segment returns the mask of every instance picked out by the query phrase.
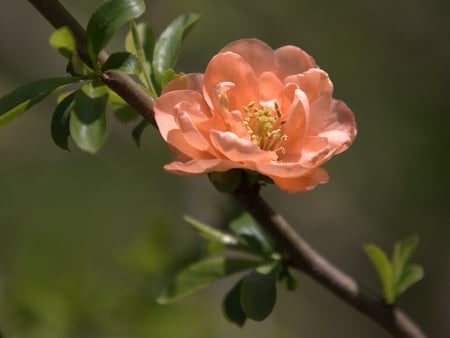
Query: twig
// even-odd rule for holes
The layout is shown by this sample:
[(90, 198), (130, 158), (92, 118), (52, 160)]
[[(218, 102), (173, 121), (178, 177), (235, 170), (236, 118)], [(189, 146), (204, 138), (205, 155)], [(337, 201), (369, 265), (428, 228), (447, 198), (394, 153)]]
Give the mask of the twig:
[[(340, 298), (379, 324), (395, 337), (404, 338), (425, 338), (426, 336), (414, 322), (398, 307), (386, 305), (381, 298), (367, 292), (352, 278), (342, 272), (319, 254), (304, 241), (293, 228), (262, 199), (257, 189), (242, 186), (233, 193), (234, 198), (259, 222), (273, 239), (282, 247), (289, 256), (292, 266), (310, 276)], [(131, 77), (120, 73), (108, 73), (101, 76), (102, 81), (124, 99), (131, 106), (152, 124), (156, 126), (152, 107), (153, 101), (143, 88), (136, 83)], [(86, 35), (84, 30), (68, 11), (56, 0), (28, 0), (56, 29), (65, 26), (71, 29), (78, 43), (78, 52), (85, 62), (90, 62), (86, 46)], [(103, 52), (99, 58), (103, 60), (107, 59), (107, 54)]]

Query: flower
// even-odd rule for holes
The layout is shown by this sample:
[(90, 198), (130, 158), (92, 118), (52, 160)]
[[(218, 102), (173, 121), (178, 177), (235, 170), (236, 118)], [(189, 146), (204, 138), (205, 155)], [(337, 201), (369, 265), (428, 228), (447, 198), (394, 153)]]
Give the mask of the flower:
[(184, 75), (169, 83), (154, 104), (155, 117), (160, 133), (176, 156), (175, 160), (164, 167), (169, 172), (180, 175), (197, 175), (214, 172), (223, 172), (235, 168), (248, 169), (270, 177), (279, 188), (291, 194), (312, 190), (317, 184), (327, 183), (329, 179), (327, 171), (320, 166), (333, 156), (344, 151), (352, 144), (357, 132), (353, 113), (343, 102), (332, 98), (333, 86), (327, 74), (317, 66), (313, 58), (298, 47), (286, 46), (273, 50), (267, 44), (255, 39), (243, 39), (232, 43), (223, 48), (209, 63), (204, 74), (197, 73)]

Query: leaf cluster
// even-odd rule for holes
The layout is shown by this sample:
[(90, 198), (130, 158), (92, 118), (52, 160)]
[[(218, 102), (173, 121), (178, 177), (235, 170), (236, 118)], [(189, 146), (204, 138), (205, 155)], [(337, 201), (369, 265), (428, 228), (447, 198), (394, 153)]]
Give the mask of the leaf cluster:
[(241, 277), (225, 296), (223, 302), (223, 310), (226, 318), (239, 326), (243, 326), (248, 318), (260, 322), (269, 316), (275, 306), (277, 293), (276, 288), (278, 282), (289, 290), (295, 290), (298, 283), (292, 274), (274, 242), (247, 213), (229, 223), (230, 232), (226, 232), (212, 227), (189, 217), (184, 218), (195, 232), (206, 240), (209, 256), (198, 261), (188, 266), (179, 273), (159, 298), (158, 301), (163, 304), (174, 302), (208, 286), (217, 281), (241, 272)]
[(371, 244), (364, 245), (364, 249), (375, 267), (381, 282), (383, 290), (385, 302), (389, 304), (395, 303), (396, 299), (410, 287), (422, 279), (424, 274), (423, 269), (420, 265), (412, 264), (409, 262), (413, 253), (417, 246), (418, 239), (415, 235), (395, 244), (391, 260), (389, 260), (385, 252), (381, 250), (378, 246)]
[[(106, 139), (108, 132), (108, 110), (121, 122), (126, 123), (135, 121), (139, 115), (121, 98), (102, 83), (101, 78), (102, 74), (113, 72), (120, 72), (136, 77), (142, 87), (154, 98), (158, 97), (166, 84), (178, 76), (173, 70), (178, 58), (182, 41), (200, 17), (192, 13), (182, 15), (172, 21), (160, 35), (156, 38), (149, 26), (144, 23), (138, 24), (134, 21), (145, 12), (145, 2), (141, 0), (109, 0), (102, 3), (91, 16), (86, 29), (88, 60), (82, 59), (78, 52), (77, 42), (69, 28), (63, 27), (55, 31), (50, 38), (50, 45), (68, 61), (67, 71), (70, 77), (53, 78), (36, 81), (21, 87), (0, 98), (0, 127), (7, 124), (49, 95), (61, 89), (67, 90), (59, 96), (57, 107), (54, 111), (51, 123), (51, 136), (56, 145), (62, 149), (69, 150), (69, 137), (81, 150), (91, 153), (99, 152)], [(113, 53), (104, 61), (101, 52), (108, 44), (116, 31), (128, 22), (130, 26), (125, 43), (125, 51)], [(148, 123), (144, 118), (131, 132), (135, 141), (139, 146), (141, 135)], [(68, 88), (74, 84), (79, 84), (78, 88)]]

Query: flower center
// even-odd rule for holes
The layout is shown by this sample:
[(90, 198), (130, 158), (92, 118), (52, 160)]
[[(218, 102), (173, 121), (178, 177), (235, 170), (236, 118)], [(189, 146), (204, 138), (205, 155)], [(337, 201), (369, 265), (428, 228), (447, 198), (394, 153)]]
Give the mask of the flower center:
[(247, 115), (243, 122), (251, 138), (252, 142), (264, 150), (269, 151), (273, 151), (284, 154), (286, 149), (280, 144), (287, 139), (289, 135), (283, 134), (281, 127), (287, 122), (285, 121), (280, 121), (282, 115), (277, 102), (274, 102), (274, 109), (271, 109), (265, 106), (261, 105), (258, 107), (255, 106), (255, 102), (251, 101), (247, 106), (243, 107), (243, 110)]

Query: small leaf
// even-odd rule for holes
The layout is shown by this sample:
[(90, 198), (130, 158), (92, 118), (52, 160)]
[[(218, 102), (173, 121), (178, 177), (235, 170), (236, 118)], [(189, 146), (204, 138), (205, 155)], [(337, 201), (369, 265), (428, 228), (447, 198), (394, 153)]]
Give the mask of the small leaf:
[(72, 56), (77, 53), (76, 41), (72, 33), (68, 27), (64, 26), (56, 30), (50, 37), (49, 41), (51, 46), (67, 59), (71, 60)]
[(148, 120), (144, 119), (142, 119), (140, 123), (132, 130), (132, 136), (137, 146), (139, 147), (141, 143), (140, 142), (141, 137), (144, 130), (148, 127), (149, 123)]
[(186, 74), (182, 73), (177, 73), (172, 69), (170, 68), (165, 70), (163, 76), (162, 74), (161, 83), (161, 88), (163, 89), (167, 84), (176, 79)]
[(404, 271), (399, 281), (397, 282), (396, 287), (396, 295), (399, 296), (411, 286), (419, 281), (423, 278), (424, 274), (423, 269), (421, 266), (417, 265), (408, 265)]
[(126, 23), (143, 14), (145, 10), (145, 3), (141, 0), (110, 0), (101, 4), (96, 10), (89, 20), (86, 33), (87, 35), (88, 49), (93, 65), (98, 64), (96, 63), (98, 53), (107, 45), (116, 30)]
[(73, 108), (75, 92), (65, 97), (59, 104), (54, 111), (51, 123), (51, 135), (54, 142), (57, 146), (65, 150), (69, 150), (68, 143), (68, 139), (70, 135), (70, 113)]
[(106, 61), (102, 67), (102, 72), (113, 71), (117, 71), (129, 74), (136, 75), (141, 72), (141, 67), (140, 63), (137, 58), (137, 57), (130, 53), (126, 52), (120, 52), (111, 54), (107, 61)]
[(134, 121), (138, 118), (139, 115), (134, 109), (127, 105), (121, 105), (114, 109), (113, 113), (117, 120), (122, 123), (128, 123)]
[(259, 266), (243, 278), (241, 289), (241, 305), (244, 312), (247, 317), (256, 321), (262, 321), (271, 313), (276, 302), (276, 283), (280, 267), (279, 261), (270, 264)]
[(92, 83), (88, 83), (75, 93), (74, 105), (70, 117), (70, 132), (75, 143), (80, 149), (90, 153), (97, 153), (106, 139), (107, 131), (106, 106), (108, 99), (106, 88), (92, 86)]
[(174, 280), (158, 299), (158, 303), (165, 304), (170, 303), (175, 301), (204, 288), (217, 281), (232, 274), (257, 266), (261, 262), (257, 260), (244, 258), (213, 257), (202, 260), (189, 266), (178, 274)]
[(253, 219), (249, 214), (245, 213), (240, 217), (236, 219), (230, 224), (230, 228), (235, 234), (239, 236), (241, 240), (241, 244), (248, 248), (250, 250), (259, 254), (270, 255), (276, 251), (276, 246), (272, 239), (266, 235), (266, 234), (260, 227)]
[(392, 304), (395, 300), (394, 284), (393, 277), (393, 273), (391, 264), (386, 255), (380, 248), (371, 244), (363, 246), (365, 251), (371, 260), (377, 271), (383, 287), (384, 294), (385, 300), (387, 304)]
[(280, 284), (284, 286), (287, 290), (291, 291), (295, 291), (298, 287), (299, 285), (298, 281), (287, 266), (282, 266), (281, 271), (280, 269), (279, 280)]
[(157, 82), (161, 85), (161, 80), (166, 69), (174, 68), (180, 52), (180, 46), (187, 33), (191, 30), (198, 19), (200, 15), (193, 13), (188, 13), (178, 17), (170, 23), (162, 33), (156, 42), (154, 51), (153, 62), (154, 75)]
[(28, 109), (56, 90), (71, 84), (81, 81), (83, 78), (75, 77), (66, 77), (62, 78), (52, 78), (40, 80), (33, 82), (18, 88), (6, 95), (0, 98), (0, 126), (6, 125), (8, 123)]
[(222, 243), (223, 245), (230, 246), (237, 246), (239, 242), (235, 237), (196, 220), (188, 216), (184, 216), (184, 219), (193, 230), (202, 237), (209, 241)]
[(226, 295), (223, 302), (223, 312), (226, 319), (242, 328), (245, 323), (247, 318), (247, 317), (242, 308), (241, 301), (241, 287), (243, 282), (242, 278)]
[(417, 236), (412, 236), (396, 243), (394, 247), (394, 250), (392, 258), (392, 262), (394, 277), (394, 283), (397, 284), (401, 277), (413, 253), (417, 246), (418, 240)]
[(125, 46), (127, 51), (136, 55), (142, 66), (142, 73), (138, 75), (141, 80), (148, 88), (154, 97), (157, 96), (151, 79), (152, 69), (152, 62), (155, 39), (152, 31), (145, 23), (135, 24), (134, 19), (131, 23), (131, 28), (126, 38)]

